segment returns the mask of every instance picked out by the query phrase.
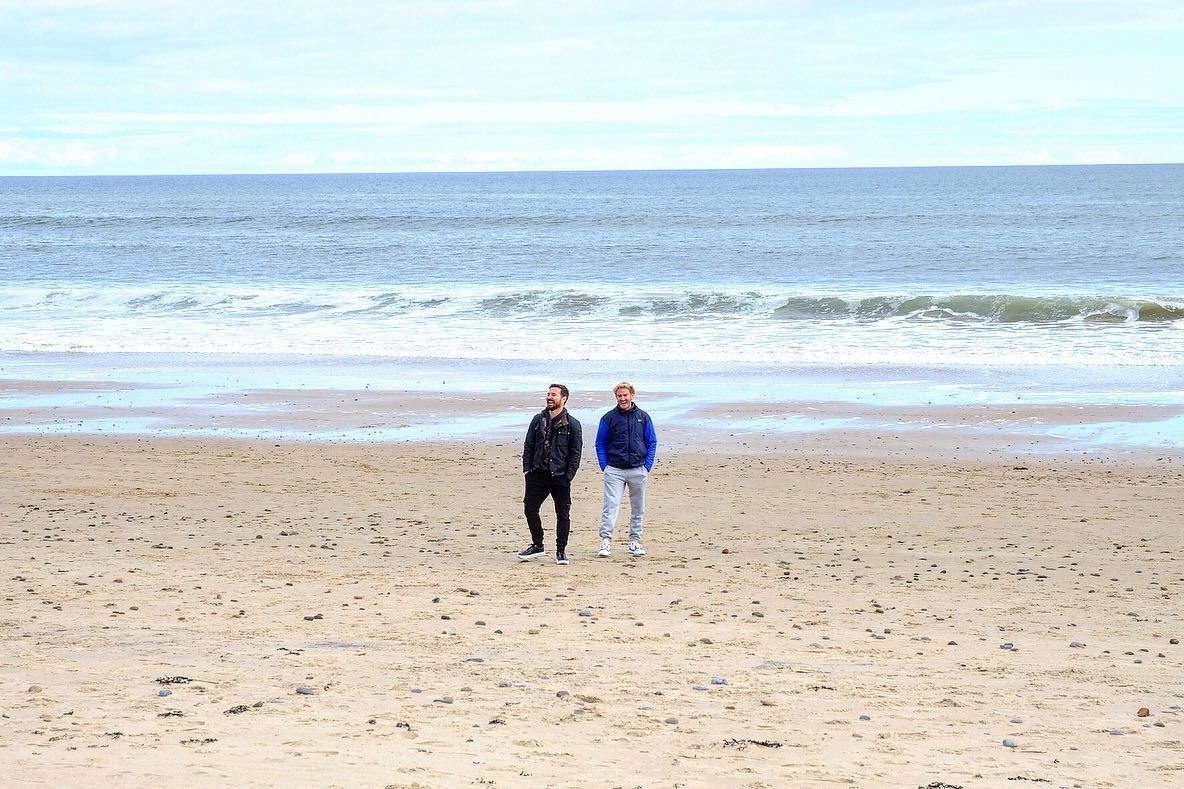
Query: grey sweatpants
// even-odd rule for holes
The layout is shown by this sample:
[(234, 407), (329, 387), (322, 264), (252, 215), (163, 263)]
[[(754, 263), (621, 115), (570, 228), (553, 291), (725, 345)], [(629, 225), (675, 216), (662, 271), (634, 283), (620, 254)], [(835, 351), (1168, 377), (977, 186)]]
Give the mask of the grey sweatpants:
[(600, 539), (612, 539), (625, 488), (628, 487), (630, 500), (631, 514), (629, 525), (630, 541), (638, 541), (642, 538), (645, 508), (645, 494), (648, 481), (648, 470), (643, 466), (630, 469), (620, 469), (610, 465), (604, 468), (604, 503), (600, 525)]

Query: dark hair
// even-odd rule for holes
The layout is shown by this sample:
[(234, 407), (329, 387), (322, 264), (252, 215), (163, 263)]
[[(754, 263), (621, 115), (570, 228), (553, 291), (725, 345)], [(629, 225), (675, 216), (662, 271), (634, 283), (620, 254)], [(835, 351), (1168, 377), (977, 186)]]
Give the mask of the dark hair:
[(567, 387), (561, 384), (553, 383), (547, 388), (555, 388), (560, 390), (562, 397), (566, 399), (569, 398), (569, 391)]

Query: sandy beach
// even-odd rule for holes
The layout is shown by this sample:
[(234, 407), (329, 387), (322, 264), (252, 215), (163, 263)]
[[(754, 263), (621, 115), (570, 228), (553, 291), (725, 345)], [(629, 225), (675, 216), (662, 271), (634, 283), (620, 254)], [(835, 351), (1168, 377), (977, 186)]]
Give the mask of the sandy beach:
[(345, 444), (133, 437), (7, 435), (0, 439), (3, 613), (0, 617), (0, 759), (9, 785), (28, 786), (831, 786), (1173, 786), (1184, 778), (1184, 658), (1180, 605), (1184, 460), (1176, 453), (1006, 455), (974, 448), (973, 439), (918, 436), (913, 445), (837, 434), (826, 440), (780, 435), (664, 451), (650, 486), (646, 558), (595, 558), (600, 476), (589, 454), (575, 483), (570, 567), (514, 559), (525, 542), (518, 442)]

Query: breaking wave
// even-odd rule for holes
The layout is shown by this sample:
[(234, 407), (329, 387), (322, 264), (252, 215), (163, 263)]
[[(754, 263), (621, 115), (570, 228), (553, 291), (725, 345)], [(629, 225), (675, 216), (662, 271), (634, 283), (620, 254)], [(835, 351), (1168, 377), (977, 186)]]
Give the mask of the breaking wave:
[(63, 322), (81, 316), (121, 318), (146, 316), (223, 319), (311, 316), (327, 318), (362, 317), (377, 321), (415, 314), (425, 318), (458, 316), (514, 320), (541, 316), (571, 320), (624, 318), (663, 322), (691, 320), (887, 323), (1012, 324), (1167, 324), (1184, 321), (1184, 296), (965, 294), (786, 294), (771, 288), (726, 290), (657, 288), (624, 289), (612, 286), (551, 287), (417, 286), (361, 289), (341, 288), (177, 285), (133, 288), (103, 287), (26, 288), (0, 290), (0, 308), (10, 316), (56, 317)]

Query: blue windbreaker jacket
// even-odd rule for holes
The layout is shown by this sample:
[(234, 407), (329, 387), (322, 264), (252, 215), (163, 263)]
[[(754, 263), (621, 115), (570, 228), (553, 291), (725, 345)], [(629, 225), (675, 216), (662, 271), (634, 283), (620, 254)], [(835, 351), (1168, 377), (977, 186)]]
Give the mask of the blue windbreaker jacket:
[(657, 445), (656, 433), (649, 415), (634, 403), (630, 411), (623, 411), (618, 407), (609, 411), (601, 418), (596, 438), (596, 451), (601, 471), (608, 465), (625, 469), (643, 466), (648, 470), (652, 470), (656, 455)]

